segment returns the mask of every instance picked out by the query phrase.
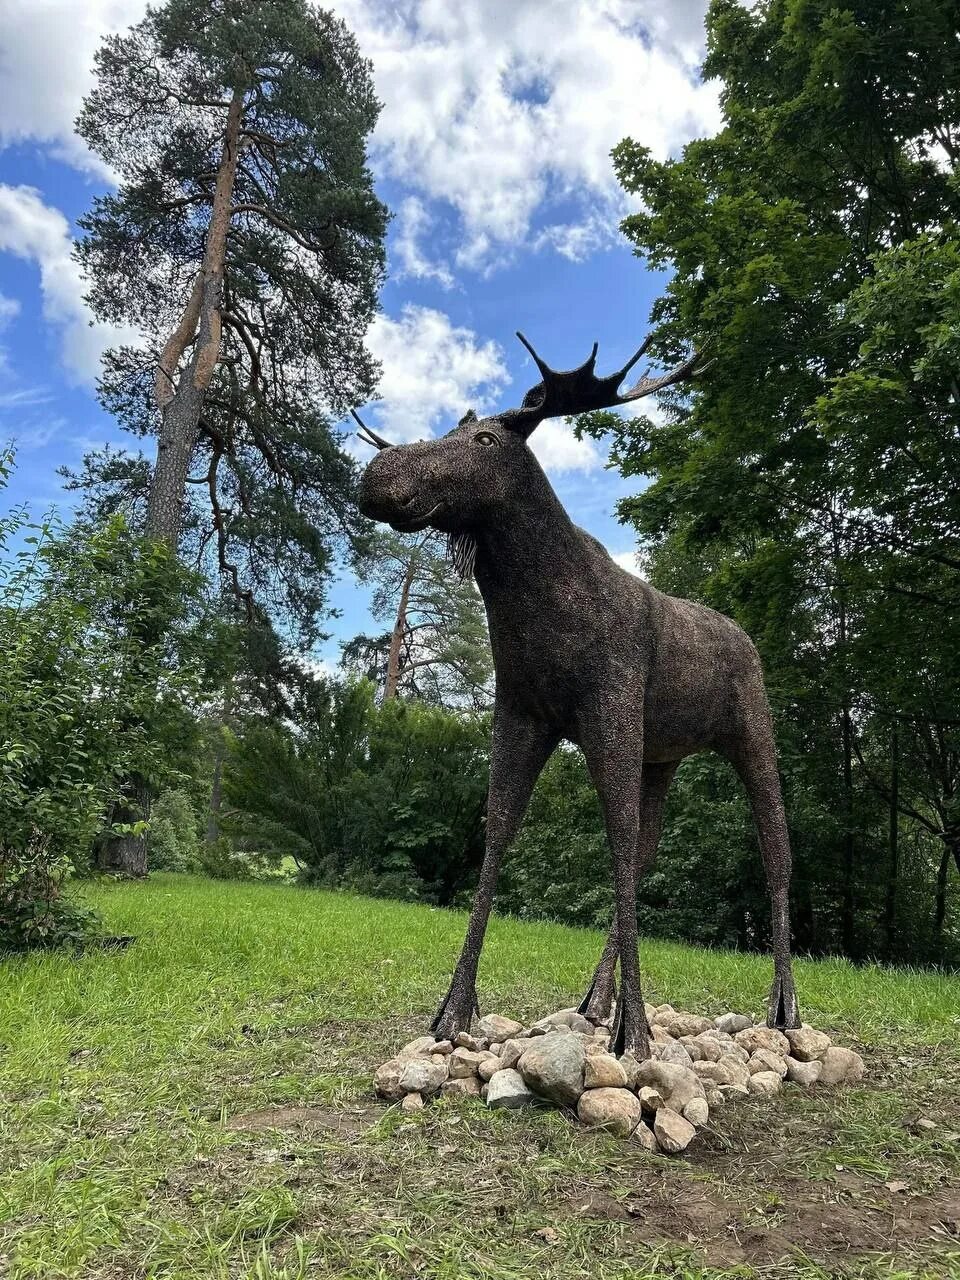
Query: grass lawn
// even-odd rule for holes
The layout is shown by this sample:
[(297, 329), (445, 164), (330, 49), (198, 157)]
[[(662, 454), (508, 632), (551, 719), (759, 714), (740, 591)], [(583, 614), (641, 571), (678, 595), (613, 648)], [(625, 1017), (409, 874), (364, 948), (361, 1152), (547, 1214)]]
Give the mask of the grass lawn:
[[(575, 1127), (556, 1112), (489, 1113), (478, 1103), (444, 1101), (410, 1117), (371, 1098), (371, 1070), (401, 1043), (421, 1032), (453, 966), (465, 924), (462, 915), (277, 885), (226, 884), (160, 874), (144, 884), (103, 886), (91, 894), (113, 932), (137, 936), (128, 950), (12, 958), (0, 963), (0, 1275), (6, 1277), (323, 1278), (354, 1280), (700, 1277), (960, 1276), (960, 979), (812, 961), (797, 966), (806, 1019), (863, 1051), (871, 1074), (861, 1086), (750, 1099), (717, 1112), (686, 1158), (671, 1160)], [(591, 969), (602, 939), (591, 932), (498, 920), (491, 928), (479, 990), (485, 1010), (537, 1017), (572, 1000)], [(767, 959), (649, 942), (641, 950), (648, 996), (699, 1012), (760, 1011), (771, 970)]]

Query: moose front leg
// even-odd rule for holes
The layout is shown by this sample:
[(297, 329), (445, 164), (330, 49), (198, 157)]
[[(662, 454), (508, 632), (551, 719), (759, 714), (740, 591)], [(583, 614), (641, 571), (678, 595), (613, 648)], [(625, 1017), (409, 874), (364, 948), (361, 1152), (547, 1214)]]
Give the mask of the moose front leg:
[(498, 704), (495, 708), (492, 740), (484, 858), (464, 945), (449, 988), (431, 1024), (431, 1030), (438, 1038), (453, 1039), (461, 1031), (469, 1030), (474, 1012), (478, 1010), (476, 979), (480, 956), (495, 892), (502, 856), (512, 841), (522, 820), (538, 777), (558, 741), (557, 736), (543, 725)]
[(639, 1059), (649, 1057), (649, 1028), (645, 1014), (640, 983), (636, 907), (636, 855), (642, 784), (642, 719), (631, 714), (631, 707), (642, 706), (642, 697), (632, 700), (625, 689), (619, 689), (620, 699), (604, 698), (585, 720), (582, 743), (586, 759), (603, 811), (613, 867), (621, 972), (621, 984), (610, 1051), (619, 1054), (630, 1051)]
[[(650, 868), (654, 860), (661, 833), (664, 802), (677, 767), (677, 763), (644, 765), (642, 772), (642, 786), (635, 857), (635, 876), (638, 881)], [(590, 985), (578, 1010), (596, 1024), (608, 1019), (616, 995), (615, 982), (616, 965), (619, 953), (619, 931), (615, 912), (604, 950)]]

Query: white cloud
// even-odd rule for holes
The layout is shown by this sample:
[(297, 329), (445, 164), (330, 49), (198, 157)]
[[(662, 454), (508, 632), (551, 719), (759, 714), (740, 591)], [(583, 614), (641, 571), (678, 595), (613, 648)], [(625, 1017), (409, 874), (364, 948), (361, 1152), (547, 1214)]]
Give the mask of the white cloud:
[(80, 168), (103, 169), (71, 129), (82, 99), (92, 84), (91, 73), (94, 54), (104, 34), (127, 27), (144, 15), (147, 0), (3, 0), (0, 36), (0, 142), (7, 143), (33, 140), (52, 144), (56, 152)]
[(550, 0), (494, 0), (460, 5), (438, 0), (344, 0), (337, 9), (358, 34), (363, 51), (374, 60), (376, 86), (385, 106), (373, 141), (378, 168), (424, 197), (452, 204), (463, 222), (459, 264), (486, 269), (529, 238), (534, 215), (555, 198), (572, 199), (585, 207), (562, 235), (562, 226), (553, 234), (559, 247), (568, 249), (588, 238), (597, 215), (612, 224), (625, 206), (608, 158), (610, 150), (625, 134), (640, 139), (662, 158), (694, 134), (712, 132), (719, 120), (716, 89), (696, 82), (695, 65), (701, 53), (704, 0)]
[(429, 308), (407, 304), (397, 319), (381, 314), (375, 320), (368, 334), (369, 348), (383, 366), (379, 385), (380, 401), (370, 413), (393, 441), (407, 441), (432, 435), (434, 428), (448, 431), (471, 405), (480, 413), (493, 406), (493, 400), (510, 379), (498, 343), (482, 340), (469, 328), (454, 326), (446, 314)]
[(102, 325), (92, 325), (89, 312), (83, 300), (84, 287), (77, 265), (71, 257), (72, 242), (68, 223), (62, 212), (44, 203), (40, 193), (31, 187), (0, 184), (0, 250), (39, 265), (44, 317), (61, 332), (63, 364), (76, 380), (88, 384), (94, 381), (99, 371), (100, 356), (107, 347), (119, 341), (131, 341), (135, 337), (131, 331)]
[(408, 197), (401, 202), (397, 213), (395, 227), (391, 241), (391, 254), (396, 256), (399, 266), (393, 273), (396, 279), (411, 277), (419, 279), (435, 279), (443, 288), (450, 289), (454, 283), (454, 278), (447, 264), (439, 260), (431, 260), (422, 249), (422, 241), (433, 229), (436, 221), (421, 200), (415, 197)]
[[(450, 268), (421, 249), (430, 200), (451, 206), (460, 222), (459, 265), (487, 270), (529, 242), (578, 258), (608, 239), (626, 205), (612, 172), (609, 151), (624, 135), (634, 136), (662, 158), (693, 135), (712, 132), (719, 121), (716, 88), (697, 83), (696, 65), (702, 54), (704, 0), (496, 0), (459, 4), (443, 0), (342, 0), (335, 8), (357, 34), (363, 52), (373, 60), (377, 92), (385, 106), (374, 138), (373, 161), (380, 174), (401, 182), (415, 203), (402, 207), (397, 252), (402, 273), (445, 281)], [(92, 57), (103, 35), (139, 20), (146, 0), (4, 0), (0, 55), (0, 141), (41, 140), (82, 168), (99, 167), (71, 130), (84, 93), (90, 88)], [(537, 234), (534, 220), (551, 224)]]
[(611, 552), (611, 556), (615, 563), (632, 575), (641, 578), (644, 576), (641, 566), (640, 557), (640, 553), (635, 549), (615, 553)]
[(571, 427), (562, 419), (550, 419), (538, 426), (529, 439), (529, 445), (545, 470), (553, 473), (594, 471), (602, 467), (603, 459), (593, 440), (588, 438), (577, 439)]

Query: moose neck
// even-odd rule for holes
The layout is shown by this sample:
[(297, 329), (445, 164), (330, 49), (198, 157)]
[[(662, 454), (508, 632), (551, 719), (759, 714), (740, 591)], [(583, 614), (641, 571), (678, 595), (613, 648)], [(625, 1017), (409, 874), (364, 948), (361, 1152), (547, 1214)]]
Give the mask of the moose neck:
[(495, 614), (502, 609), (514, 616), (535, 607), (544, 587), (569, 571), (569, 567), (583, 556), (583, 536), (571, 520), (542, 471), (523, 496), (499, 521), (487, 524), (476, 533), (477, 549), (475, 577), (489, 613)]

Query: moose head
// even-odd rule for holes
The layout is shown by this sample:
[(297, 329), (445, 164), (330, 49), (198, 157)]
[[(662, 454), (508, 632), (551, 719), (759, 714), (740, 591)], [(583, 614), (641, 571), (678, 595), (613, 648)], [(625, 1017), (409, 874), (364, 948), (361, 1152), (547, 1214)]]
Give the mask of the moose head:
[(394, 446), (365, 426), (355, 413), (362, 437), (380, 451), (363, 473), (359, 504), (364, 514), (405, 533), (432, 527), (456, 537), (473, 535), (486, 523), (498, 520), (518, 504), (535, 500), (547, 482), (526, 441), (535, 428), (547, 418), (574, 415), (629, 403), (693, 376), (700, 359), (698, 352), (661, 377), (643, 377), (623, 395), (618, 391), (627, 375), (651, 346), (650, 336), (623, 367), (606, 377), (596, 376), (597, 343), (584, 364), (570, 371), (556, 372), (544, 362), (521, 332), (517, 334), (541, 373), (541, 380), (526, 393), (520, 406), (480, 419), (470, 410), (453, 429), (439, 439)]

